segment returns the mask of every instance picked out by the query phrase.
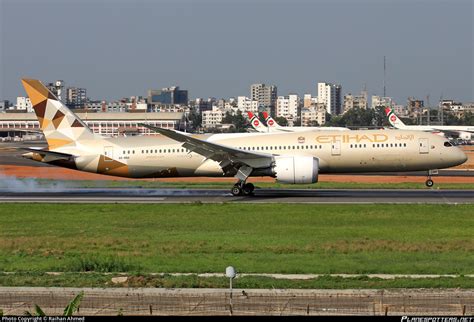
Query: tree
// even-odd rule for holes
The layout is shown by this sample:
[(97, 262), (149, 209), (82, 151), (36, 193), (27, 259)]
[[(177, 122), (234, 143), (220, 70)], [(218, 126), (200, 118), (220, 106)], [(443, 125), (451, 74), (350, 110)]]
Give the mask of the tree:
[[(78, 311), (80, 303), (81, 302), (84, 295), (84, 291), (81, 291), (73, 300), (69, 302), (67, 306), (65, 308), (63, 314), (63, 316), (71, 316), (77, 311)], [(33, 313), (26, 311), (24, 312), (26, 316), (38, 316), (42, 317), (46, 316), (46, 315), (42, 309), (36, 304), (35, 305), (35, 312)]]
[(275, 120), (280, 126), (288, 126), (288, 120), (284, 117), (276, 117)]
[(196, 113), (196, 111), (192, 109), (188, 116), (189, 123), (187, 125), (187, 129), (188, 127), (189, 131), (194, 132), (200, 127), (202, 126), (202, 116), (200, 113)]
[(240, 110), (238, 110), (237, 114), (233, 115), (229, 112), (227, 112), (222, 121), (223, 123), (228, 124), (233, 124), (235, 128), (232, 128), (228, 130), (231, 132), (246, 132), (247, 126), (247, 121), (243, 116)]

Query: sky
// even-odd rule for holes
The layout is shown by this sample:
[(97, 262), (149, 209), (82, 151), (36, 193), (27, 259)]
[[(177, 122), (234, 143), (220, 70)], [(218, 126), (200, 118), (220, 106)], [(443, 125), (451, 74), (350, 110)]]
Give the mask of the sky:
[(146, 96), (147, 90), (177, 85), (189, 91), (189, 98), (212, 97), (222, 98), (249, 95), (251, 83), (277, 84), (279, 95), (312, 93), (315, 97), (317, 82), (326, 81), (341, 84), (343, 93), (359, 93), (365, 86), (370, 95), (383, 95), (383, 57), (386, 56), (386, 93), (403, 105), (409, 96), (425, 99), (428, 94), (433, 106), (441, 97), (465, 102), (474, 100), (474, 33), (473, 28), (474, 0), (173, 0), (0, 0), (0, 99), (15, 101), (16, 97), (25, 95), (20, 79), (26, 77), (51, 82), (61, 78), (69, 86), (86, 87), (89, 98), (111, 100), (134, 95)]

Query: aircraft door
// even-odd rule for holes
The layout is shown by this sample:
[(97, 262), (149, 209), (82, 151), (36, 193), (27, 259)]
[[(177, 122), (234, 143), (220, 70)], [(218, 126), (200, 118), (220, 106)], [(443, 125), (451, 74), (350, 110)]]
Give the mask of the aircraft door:
[(420, 138), (419, 141), (419, 153), (422, 154), (428, 154), (429, 152), (429, 142), (427, 138)]
[(113, 161), (113, 146), (105, 146), (104, 149), (105, 161)]
[(341, 155), (341, 143), (340, 139), (336, 139), (334, 140), (336, 141), (332, 142), (331, 149), (331, 153), (333, 156), (337, 156)]

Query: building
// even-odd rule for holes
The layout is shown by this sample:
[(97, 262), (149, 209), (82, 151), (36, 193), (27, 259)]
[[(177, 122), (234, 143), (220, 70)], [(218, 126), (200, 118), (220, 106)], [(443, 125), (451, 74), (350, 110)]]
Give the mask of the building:
[(389, 97), (385, 97), (373, 95), (372, 97), (371, 104), (371, 108), (374, 109), (377, 107), (388, 107), (393, 108), (393, 107), (395, 104), (393, 98)]
[(84, 108), (87, 102), (87, 92), (85, 88), (72, 87), (68, 87), (66, 90), (66, 104), (69, 108), (73, 109)]
[(335, 115), (338, 115), (342, 113), (342, 89), (341, 85), (323, 82), (319, 82), (317, 87), (318, 93), (318, 102), (325, 104), (328, 113)]
[[(100, 113), (92, 112), (90, 113), (76, 113), (76, 115), (88, 125), (94, 133), (106, 136), (117, 136), (125, 134), (138, 134), (149, 135), (155, 133), (137, 124), (144, 123), (153, 126), (170, 129), (179, 129), (183, 118), (183, 113)], [(35, 113), (0, 113), (0, 130), (4, 130), (11, 131), (19, 129), (26, 130), (39, 130), (39, 123)]]
[(301, 110), (301, 126), (314, 126), (316, 121), (318, 125), (322, 125), (326, 123), (326, 109), (324, 104), (322, 103), (318, 103), (315, 105), (313, 105), (307, 108), (303, 107)]
[(32, 104), (29, 97), (17, 97), (17, 100), (15, 108), (17, 110), (28, 112), (33, 112)]
[(294, 94), (291, 94), (287, 96), (279, 96), (276, 101), (275, 116), (278, 117), (283, 117), (287, 119), (291, 123), (297, 120), (298, 115), (299, 99), (298, 95)]
[(3, 100), (1, 101), (0, 102), (0, 111), (4, 111), (8, 109), (9, 109), (10, 105), (9, 101), (7, 100)]
[(350, 93), (344, 96), (344, 104), (343, 113), (345, 113), (351, 109), (354, 108), (367, 109), (368, 107), (368, 99), (367, 93), (366, 91), (362, 91), (359, 95), (353, 95)]
[(161, 90), (148, 90), (148, 101), (147, 99), (148, 104), (173, 104), (188, 105), (188, 90), (181, 90), (178, 85), (166, 88), (162, 88)]
[[(244, 116), (246, 112), (259, 113), (259, 108), (258, 110), (259, 105), (258, 101), (254, 100), (251, 99), (245, 96), (238, 96), (237, 99), (237, 110), (240, 110)], [(234, 113), (236, 112), (235, 110)]]
[(259, 111), (266, 111), (270, 113), (274, 112), (277, 96), (277, 87), (273, 85), (268, 85), (262, 83), (258, 84), (252, 84), (250, 90), (251, 94), (250, 99), (258, 102), (258, 107)]
[(64, 101), (64, 81), (62, 80), (58, 80), (52, 83), (47, 83), (46, 87), (47, 87), (50, 92), (57, 97), (60, 101)]
[(207, 110), (202, 112), (202, 124), (203, 128), (215, 128), (220, 126), (225, 115), (225, 114), (221, 109), (216, 106), (213, 106), (211, 110)]

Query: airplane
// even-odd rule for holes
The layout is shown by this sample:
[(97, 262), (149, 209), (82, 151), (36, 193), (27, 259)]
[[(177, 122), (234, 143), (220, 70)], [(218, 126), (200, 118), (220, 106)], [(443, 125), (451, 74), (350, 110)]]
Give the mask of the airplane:
[(461, 139), (470, 141), (473, 137), (474, 133), (474, 126), (454, 126), (432, 125), (405, 125), (398, 117), (391, 108), (387, 107), (386, 106), (385, 111), (389, 121), (392, 126), (398, 129), (410, 130), (427, 131), (444, 136), (446, 135), (459, 137)]
[(258, 132), (264, 133), (277, 132), (305, 132), (309, 131), (332, 130), (351, 130), (343, 127), (285, 127), (279, 125), (267, 112), (263, 112), (267, 126), (263, 125), (260, 121), (256, 115), (251, 112), (247, 112), (250, 122), (253, 128)]
[(218, 177), (235, 177), (237, 181), (230, 191), (234, 195), (253, 195), (254, 185), (245, 181), (251, 176), (271, 176), (280, 182), (293, 184), (317, 182), (319, 173), (387, 171), (420, 171), (451, 167), (464, 163), (468, 159), (463, 151), (455, 147), (444, 138), (427, 132), (395, 130), (374, 131), (370, 130), (359, 130), (343, 132), (327, 131), (300, 132), (204, 134), (198, 135), (154, 127), (146, 124), (141, 125), (159, 133), (155, 136), (105, 137), (94, 133), (70, 110), (49, 91), (40, 81), (33, 79), (21, 79), (30, 100), (48, 144), (47, 149), (17, 148), (28, 152), (22, 156), (34, 160), (81, 171), (131, 178), (191, 177), (197, 176)]
[(267, 112), (263, 112), (263, 115), (265, 119), (265, 121), (267, 125), (271, 130), (275, 129), (276, 130), (285, 131), (296, 132), (312, 130), (318, 131), (321, 130), (334, 130), (345, 131), (350, 129), (343, 127), (301, 127), (303, 126), (295, 127), (284, 127), (279, 125)]

